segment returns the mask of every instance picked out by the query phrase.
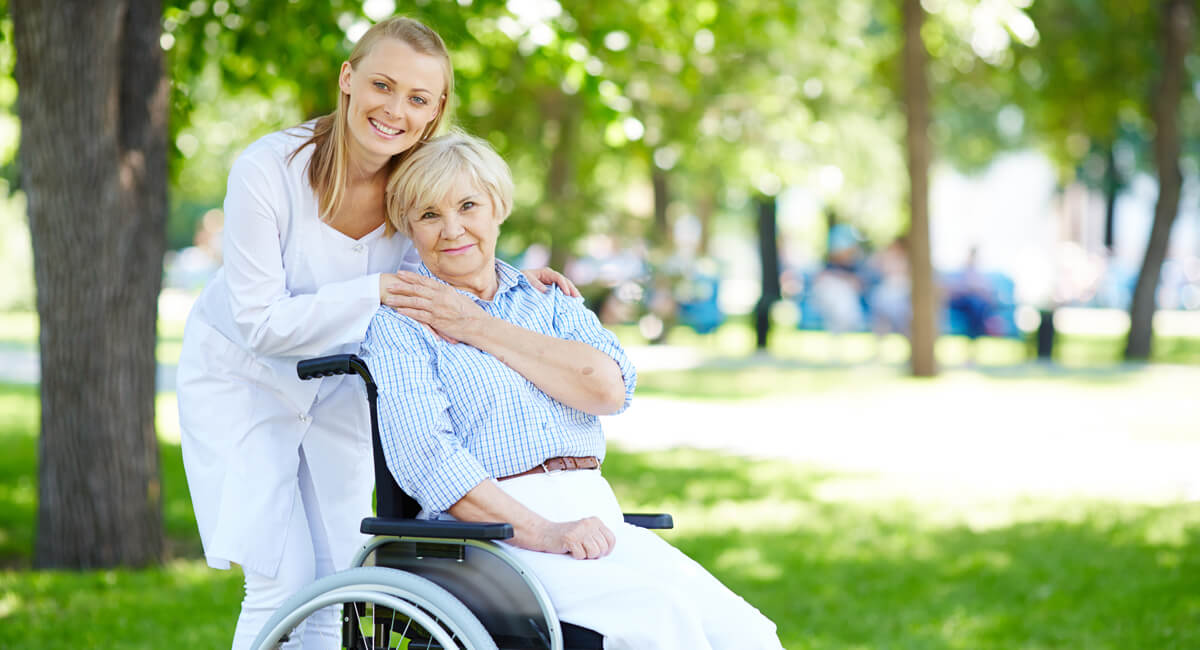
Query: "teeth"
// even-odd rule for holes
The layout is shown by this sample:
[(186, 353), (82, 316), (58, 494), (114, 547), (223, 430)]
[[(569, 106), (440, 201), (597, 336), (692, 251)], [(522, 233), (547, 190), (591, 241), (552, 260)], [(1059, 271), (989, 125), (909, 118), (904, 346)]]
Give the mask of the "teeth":
[(401, 132), (399, 129), (393, 129), (388, 127), (384, 125), (379, 122), (372, 119), (371, 121), (374, 126), (382, 132), (389, 135), (395, 135)]

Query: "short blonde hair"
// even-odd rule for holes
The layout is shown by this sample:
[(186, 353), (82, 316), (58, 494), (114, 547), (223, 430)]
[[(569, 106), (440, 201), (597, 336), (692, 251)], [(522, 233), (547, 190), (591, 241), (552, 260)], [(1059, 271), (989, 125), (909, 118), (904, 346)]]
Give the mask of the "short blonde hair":
[(464, 174), (480, 190), (488, 194), (501, 223), (511, 214), (514, 186), (509, 166), (486, 141), (460, 131), (453, 131), (431, 140), (406, 157), (391, 174), (387, 186), (386, 201), (388, 234), (398, 231), (408, 236), (412, 235), (411, 224), (407, 217), (412, 212), (435, 204), (445, 197), (454, 183)]

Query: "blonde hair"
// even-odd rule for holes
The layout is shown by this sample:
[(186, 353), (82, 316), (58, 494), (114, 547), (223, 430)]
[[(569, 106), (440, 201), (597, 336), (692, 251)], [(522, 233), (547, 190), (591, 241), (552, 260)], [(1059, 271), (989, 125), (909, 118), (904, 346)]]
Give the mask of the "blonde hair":
[[(313, 145), (313, 153), (308, 165), (308, 180), (318, 199), (319, 213), (324, 221), (330, 221), (340, 208), (344, 197), (348, 175), (349, 159), (347, 114), (350, 97), (339, 89), (337, 105), (333, 113), (318, 118), (312, 126), (312, 135), (290, 156), (293, 157), (309, 145)], [(443, 123), (453, 94), (454, 80), (453, 70), (447, 48), (437, 33), (419, 21), (407, 17), (395, 16), (377, 23), (368, 29), (354, 46), (347, 61), (353, 69), (367, 55), (378, 42), (386, 38), (396, 39), (412, 47), (416, 52), (439, 59), (443, 63), (444, 91), (436, 117), (432, 120), (413, 147), (392, 157), (389, 163), (392, 169), (437, 132)]]
[(487, 192), (492, 201), (495, 212), (501, 223), (511, 214), (514, 186), (509, 166), (486, 141), (459, 131), (453, 131), (428, 142), (401, 161), (391, 174), (387, 185), (386, 200), (387, 218), (385, 230), (388, 234), (398, 231), (411, 236), (412, 228), (407, 216), (412, 212), (435, 204), (446, 196), (456, 181), (465, 176), (481, 191)]

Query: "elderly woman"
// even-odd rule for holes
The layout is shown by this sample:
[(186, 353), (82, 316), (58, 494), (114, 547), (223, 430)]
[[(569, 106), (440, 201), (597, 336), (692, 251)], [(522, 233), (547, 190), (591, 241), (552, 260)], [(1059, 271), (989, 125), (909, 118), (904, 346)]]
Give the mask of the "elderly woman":
[[(519, 272), (494, 256), (499, 227), (511, 210), (513, 188), (508, 166), (485, 142), (462, 134), (450, 134), (427, 143), (398, 167), (388, 183), (388, 220), (412, 240), (421, 260), (422, 288), (396, 310), (380, 309), (368, 329), (362, 350), (379, 385), (381, 434), (388, 465), (401, 487), (422, 505), (424, 518), (511, 522), (515, 533), (508, 546), (543, 582), (562, 620), (596, 630), (606, 637), (606, 648), (780, 648), (773, 624), (689, 558), (651, 532), (625, 524), (615, 496), (599, 470), (606, 446), (597, 415), (621, 412), (632, 399), (636, 373), (618, 342), (580, 302), (554, 290), (539, 294)], [(430, 312), (457, 311), (457, 323), (442, 323)], [(449, 339), (440, 332), (452, 327), (456, 335)]]

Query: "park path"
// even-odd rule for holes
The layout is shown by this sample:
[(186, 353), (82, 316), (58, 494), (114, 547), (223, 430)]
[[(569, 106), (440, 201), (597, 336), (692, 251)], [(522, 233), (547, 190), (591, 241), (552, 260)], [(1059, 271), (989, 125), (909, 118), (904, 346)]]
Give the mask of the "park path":
[[(1158, 398), (1144, 387), (1126, 396), (1118, 389), (1051, 383), (1034, 391), (999, 388), (986, 378), (960, 371), (964, 375), (929, 387), (899, 382), (865, 393), (851, 389), (734, 403), (687, 402), (651, 397), (638, 398), (625, 414), (605, 419), (607, 438), (627, 450), (648, 450), (690, 446), (761, 458), (781, 458), (843, 473), (845, 478), (828, 488), (844, 492), (836, 497), (884, 498), (889, 496), (962, 502), (1019, 497), (1076, 497), (1148, 503), (1169, 503), (1200, 500), (1200, 401), (1171, 398), (1178, 388)], [(1148, 368), (1150, 384), (1200, 385), (1200, 368)]]
[[(975, 370), (948, 370), (938, 382), (877, 381), (880, 373), (899, 374), (898, 368), (862, 366), (846, 370), (861, 373), (879, 386), (865, 392), (851, 387), (751, 401), (705, 402), (639, 396), (622, 415), (604, 418), (606, 434), (613, 443), (628, 450), (662, 450), (685, 445), (744, 456), (786, 459), (842, 473), (843, 479), (826, 486), (841, 498), (885, 487), (891, 497), (950, 500), (1006, 499), (1016, 497), (1086, 497), (1150, 503), (1200, 501), (1200, 400), (1183, 397), (1200, 384), (1200, 367), (1148, 366), (1135, 371), (1137, 387), (1126, 390), (1122, 382), (1041, 381), (1032, 387), (1025, 381), (1004, 382)], [(0, 380), (35, 384), (38, 377), (37, 353), (31, 349), (0, 345)], [(657, 368), (686, 368), (700, 361), (685, 348), (631, 348), (634, 363), (644, 372)], [(173, 391), (174, 366), (159, 367), (159, 391)]]
[[(852, 378), (826, 390), (751, 401), (706, 402), (640, 397), (620, 416), (605, 418), (606, 436), (624, 449), (643, 450), (690, 446), (755, 457), (787, 459), (846, 474), (827, 488), (844, 492), (830, 497), (886, 498), (890, 496), (968, 502), (1019, 497), (1075, 497), (1148, 503), (1171, 503), (1200, 500), (1200, 402), (1193, 387), (1200, 386), (1200, 367), (1163, 365), (1121, 366), (1097, 370), (1072, 370), (1031, 364), (998, 370), (949, 368), (935, 382), (905, 379), (901, 368), (867, 364), (836, 370)], [(687, 367), (685, 350), (633, 350), (635, 363)], [(870, 389), (855, 387), (858, 374)], [(813, 372), (828, 372), (829, 366), (813, 366)]]

